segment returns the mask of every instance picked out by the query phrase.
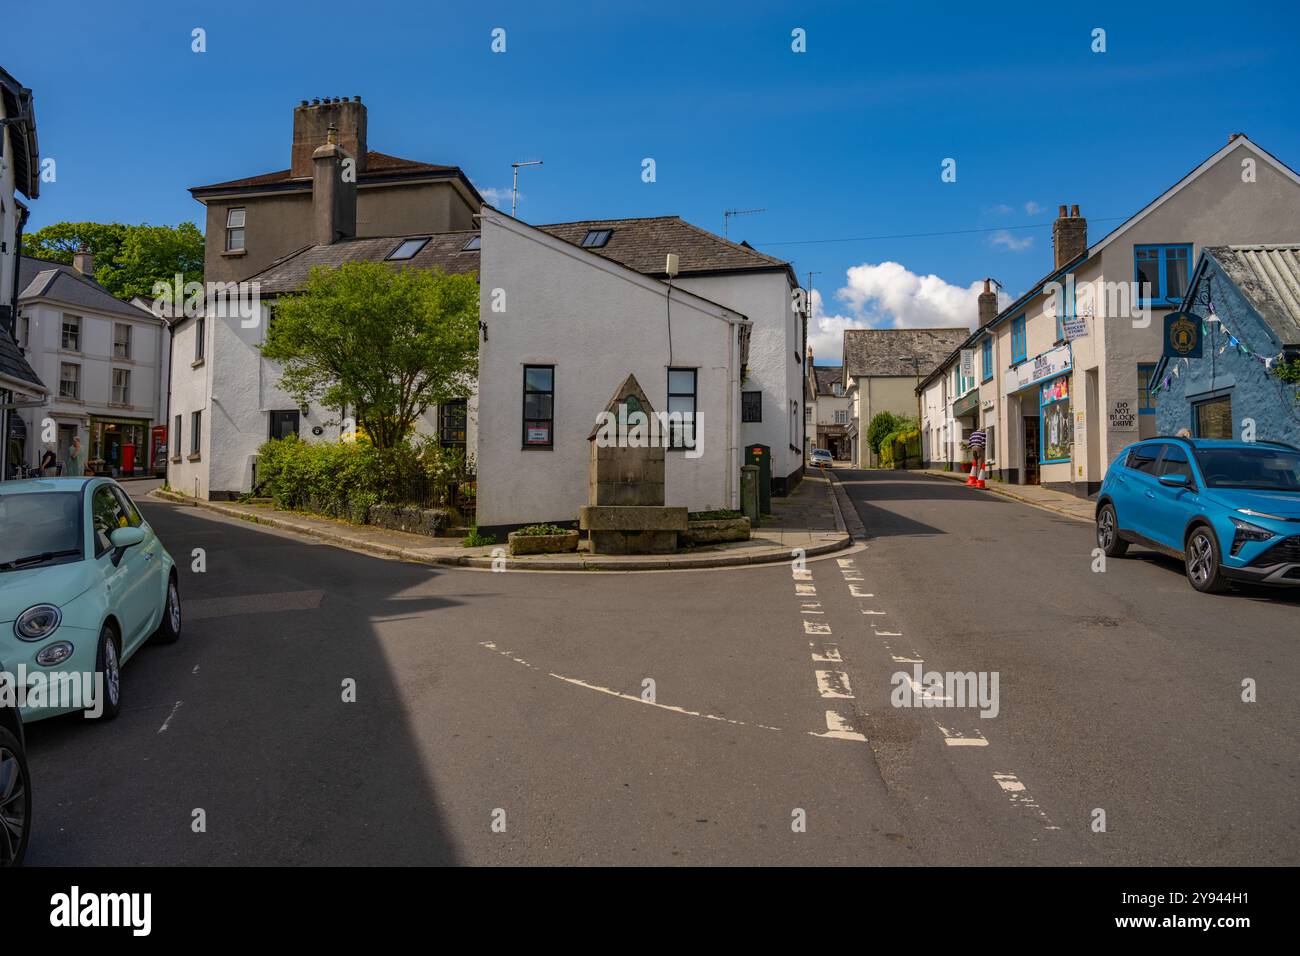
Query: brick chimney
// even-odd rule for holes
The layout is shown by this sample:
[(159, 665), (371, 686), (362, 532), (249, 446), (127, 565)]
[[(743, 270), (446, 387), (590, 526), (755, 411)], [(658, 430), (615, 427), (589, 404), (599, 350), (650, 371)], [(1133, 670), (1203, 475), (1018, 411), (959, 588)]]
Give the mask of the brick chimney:
[(83, 243), (73, 255), (73, 266), (76, 271), (82, 275), (93, 279), (94, 275), (94, 256)]
[(997, 293), (991, 288), (991, 280), (987, 278), (984, 281), (984, 288), (978, 297), (978, 327), (983, 328), (997, 316), (999, 310)]
[(358, 173), (365, 173), (367, 158), (367, 113), (359, 95), (350, 100), (336, 97), (302, 101), (294, 111), (291, 175), (296, 178), (313, 177), (313, 154), (317, 148), (327, 143), (328, 130), (332, 127), (337, 130), (337, 142), (356, 160)]
[(1066, 264), (1085, 252), (1087, 248), (1087, 222), (1080, 214), (1078, 204), (1071, 207), (1068, 213), (1066, 205), (1060, 205), (1058, 216), (1053, 225), (1053, 237), (1055, 269), (1059, 270)]
[(312, 200), (314, 241), (320, 245), (331, 244), (341, 239), (353, 238), (356, 233), (356, 180), (345, 181), (343, 162), (349, 155), (338, 142), (337, 130), (329, 126), (325, 143), (312, 152), (313, 176)]

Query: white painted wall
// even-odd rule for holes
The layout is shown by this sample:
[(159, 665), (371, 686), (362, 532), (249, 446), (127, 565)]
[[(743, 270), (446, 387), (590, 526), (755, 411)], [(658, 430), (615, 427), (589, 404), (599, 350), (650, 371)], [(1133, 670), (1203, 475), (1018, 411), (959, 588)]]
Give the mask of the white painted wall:
[[(667, 370), (671, 366), (698, 368), (697, 402), (702, 456), (691, 459), (680, 451), (666, 451), (666, 504), (701, 510), (737, 507), (740, 458), (740, 315), (703, 300), (680, 286), (671, 292), (672, 356), (670, 364), (667, 319), (668, 286), (484, 207), (482, 223), (480, 319), (487, 325), (487, 339), (480, 343), (477, 522), (484, 527), (573, 520), (588, 498), (589, 436), (600, 413), (629, 372), (635, 375), (655, 411), (666, 410)], [(522, 448), (523, 367), (533, 365), (554, 365), (554, 448)], [(505, 312), (493, 311), (496, 288), (504, 291)]]
[[(676, 282), (677, 287), (687, 289), (745, 315), (752, 324), (747, 377), (742, 387), (744, 391), (760, 390), (763, 394), (762, 423), (741, 423), (741, 445), (761, 443), (771, 447), (773, 477), (791, 477), (803, 466), (803, 441), (805, 424), (801, 317), (792, 307), (793, 286), (785, 271), (768, 272), (749, 272), (723, 276), (683, 277)], [(796, 435), (791, 442), (791, 401), (796, 403)]]

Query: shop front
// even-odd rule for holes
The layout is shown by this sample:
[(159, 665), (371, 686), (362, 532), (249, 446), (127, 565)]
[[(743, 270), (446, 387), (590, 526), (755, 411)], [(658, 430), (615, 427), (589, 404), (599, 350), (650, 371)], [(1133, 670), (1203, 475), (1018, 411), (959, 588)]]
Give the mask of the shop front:
[(971, 434), (976, 430), (980, 412), (980, 396), (978, 390), (972, 390), (952, 403), (951, 412), (953, 427), (952, 440), (954, 444), (953, 460), (962, 471), (968, 469), (972, 455), (968, 442)]
[(1066, 345), (1054, 348), (1007, 370), (1003, 381), (1008, 399), (1008, 437), (1019, 438), (1019, 452), (1014, 463), (1022, 469), (1008, 479), (1025, 484), (1067, 484), (1070, 480), (1070, 466), (1073, 448), (1073, 420), (1071, 404), (1072, 357), (1070, 347)]
[(148, 472), (150, 446), (150, 422), (146, 419), (114, 418), (90, 416), (90, 442), (88, 466), (95, 474), (117, 478), (143, 476)]

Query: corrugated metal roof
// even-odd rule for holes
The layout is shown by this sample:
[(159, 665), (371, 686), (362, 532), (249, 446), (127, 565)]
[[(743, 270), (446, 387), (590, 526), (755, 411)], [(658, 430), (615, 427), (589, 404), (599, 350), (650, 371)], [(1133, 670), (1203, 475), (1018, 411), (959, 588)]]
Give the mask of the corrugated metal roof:
[(1224, 273), (1238, 288), (1256, 311), (1273, 330), (1285, 345), (1300, 345), (1300, 243), (1280, 245), (1244, 245), (1209, 247), (1204, 251), (1219, 263)]

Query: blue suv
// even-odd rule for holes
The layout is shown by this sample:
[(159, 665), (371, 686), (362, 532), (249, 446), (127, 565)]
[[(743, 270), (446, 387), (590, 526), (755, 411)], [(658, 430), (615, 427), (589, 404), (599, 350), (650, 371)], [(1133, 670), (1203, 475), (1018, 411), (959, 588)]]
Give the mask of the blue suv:
[(1097, 543), (1108, 557), (1123, 557), (1131, 543), (1142, 545), (1183, 559), (1190, 585), (1200, 592), (1217, 593), (1227, 590), (1231, 581), (1300, 586), (1300, 449), (1277, 442), (1250, 442), (1162, 437), (1139, 442), (1126, 448), (1110, 467), (1098, 495), (1096, 514)]

